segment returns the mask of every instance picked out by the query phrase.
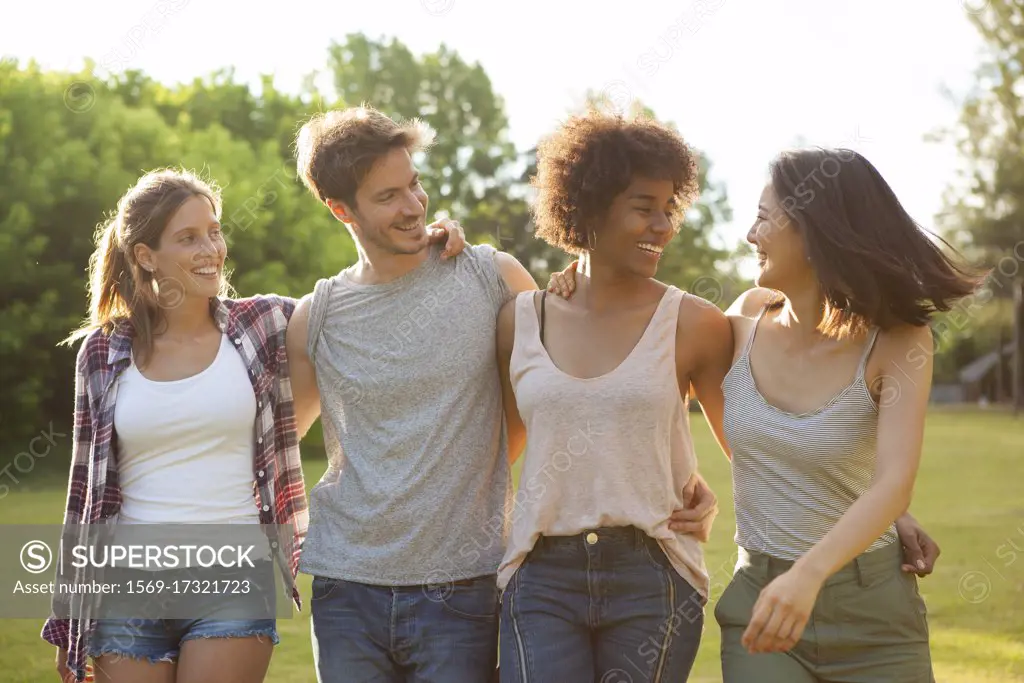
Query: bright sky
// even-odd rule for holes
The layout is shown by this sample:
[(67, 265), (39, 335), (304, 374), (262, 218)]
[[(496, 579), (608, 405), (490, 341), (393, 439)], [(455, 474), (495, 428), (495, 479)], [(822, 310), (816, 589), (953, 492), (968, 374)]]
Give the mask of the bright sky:
[(328, 44), (350, 32), (396, 37), (416, 53), (434, 50), (443, 42), (469, 61), (480, 61), (506, 105), (512, 140), (524, 150), (580, 103), (586, 88), (605, 91), (620, 104), (638, 97), (662, 119), (674, 121), (688, 141), (705, 152), (713, 162), (713, 178), (727, 185), (735, 220), (721, 231), (727, 245), (741, 239), (753, 218), (769, 160), (777, 151), (797, 143), (852, 146), (877, 165), (916, 220), (931, 228), (958, 162), (952, 145), (925, 142), (925, 134), (955, 123), (960, 108), (942, 94), (943, 86), (962, 96), (979, 59), (980, 41), (965, 13), (978, 10), (987, 0), (635, 0), (611, 3), (576, 0), (520, 0), (502, 3), (480, 0), (366, 0), (359, 2), (309, 0), (243, 5), (231, 0), (103, 0), (91, 3), (50, 0), (11, 5), (0, 28), (0, 54), (39, 61), (55, 68), (76, 68), (83, 56), (141, 69), (164, 82), (178, 82), (232, 64), (243, 79), (272, 72), (280, 88), (293, 89), (303, 75), (324, 65)]

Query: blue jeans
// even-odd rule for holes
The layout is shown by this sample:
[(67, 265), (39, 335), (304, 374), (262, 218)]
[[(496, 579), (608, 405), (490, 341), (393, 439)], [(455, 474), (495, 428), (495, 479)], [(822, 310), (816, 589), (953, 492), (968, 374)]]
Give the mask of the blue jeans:
[(493, 680), (497, 663), (499, 596), (495, 575), (490, 575), (452, 583), (423, 586), (376, 586), (314, 576), (311, 603), (312, 641), (317, 680), (321, 683), (484, 683)]
[(679, 683), (686, 680), (693, 664), (703, 631), (705, 599), (674, 569), (656, 541), (634, 527), (596, 528), (592, 532), (566, 537), (542, 537), (506, 586), (502, 599), (502, 616), (500, 632), (501, 681), (524, 683)]

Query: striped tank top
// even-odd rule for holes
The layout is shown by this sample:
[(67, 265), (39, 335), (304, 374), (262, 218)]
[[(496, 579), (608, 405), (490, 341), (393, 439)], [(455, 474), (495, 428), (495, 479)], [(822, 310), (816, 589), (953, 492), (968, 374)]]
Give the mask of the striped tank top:
[[(786, 560), (796, 560), (817, 544), (865, 491), (872, 481), (876, 456), (878, 410), (864, 377), (867, 361), (879, 330), (872, 329), (852, 383), (816, 410), (798, 415), (770, 405), (756, 386), (750, 366), (750, 353), (765, 307), (757, 318), (741, 355), (724, 378), (724, 431), (733, 455), (732, 464), (735, 512), (737, 525), (735, 541), (742, 548)], [(871, 552), (897, 540), (893, 525), (866, 550)]]

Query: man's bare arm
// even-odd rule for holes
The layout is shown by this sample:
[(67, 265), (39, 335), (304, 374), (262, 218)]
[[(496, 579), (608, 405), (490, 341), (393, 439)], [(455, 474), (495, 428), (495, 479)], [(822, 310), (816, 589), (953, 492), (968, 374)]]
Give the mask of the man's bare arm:
[(496, 345), (500, 377), (502, 388), (503, 406), (506, 420), (508, 443), (508, 457), (510, 463), (514, 463), (522, 453), (526, 442), (526, 430), (518, 410), (515, 394), (512, 388), (509, 368), (515, 336), (515, 316), (516, 300), (512, 299), (503, 306), (498, 317)]
[(511, 254), (498, 251), (495, 256), (501, 274), (507, 285), (515, 296), (523, 291), (538, 290), (538, 285), (527, 269)]

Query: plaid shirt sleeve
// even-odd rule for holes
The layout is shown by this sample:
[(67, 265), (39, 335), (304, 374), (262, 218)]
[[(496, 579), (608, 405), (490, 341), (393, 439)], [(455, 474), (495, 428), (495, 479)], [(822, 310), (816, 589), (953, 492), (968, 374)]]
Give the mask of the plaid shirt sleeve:
[[(308, 512), (304, 480), (300, 457), (296, 419), (286, 349), (287, 325), (298, 303), (295, 299), (273, 295), (261, 295), (235, 307), (234, 314), (237, 323), (245, 329), (254, 346), (261, 347), (268, 358), (272, 358), (276, 370), (273, 380), (274, 399), (272, 425), (268, 424), (272, 437), (269, 441), (270, 446), (258, 454), (257, 459), (270, 465), (269, 470), (273, 472), (272, 487), (272, 500), (260, 501), (261, 506), (271, 505), (273, 509), (272, 524), (290, 528), (291, 533), (281, 549), (293, 580), (297, 573), (299, 556), (308, 526)], [(293, 585), (292, 597), (297, 607), (301, 607), (301, 600), (297, 587)]]
[[(75, 377), (75, 399), (71, 464), (64, 519), (64, 525), (82, 523), (89, 475), (91, 445), (93, 440), (93, 423), (89, 390), (90, 375), (98, 362), (105, 361), (106, 345), (101, 343), (102, 338), (97, 335), (88, 337), (81, 346), (77, 357)], [(44, 640), (60, 648), (69, 649), (70, 631), (70, 620), (51, 617), (44, 624), (41, 635)]]
[(299, 440), (286, 349), (286, 339), (287, 325), (297, 305), (296, 299), (275, 296), (271, 298), (283, 315), (284, 324), (274, 331), (275, 352), (280, 360), (278, 367), (278, 402), (274, 417), (277, 448), (275, 456), (277, 466), (274, 485), (275, 497), (275, 523), (291, 525), (292, 530), (291, 555), (289, 559), (293, 577), (297, 572), (300, 550), (308, 529), (308, 512), (305, 486), (299, 448)]

